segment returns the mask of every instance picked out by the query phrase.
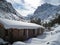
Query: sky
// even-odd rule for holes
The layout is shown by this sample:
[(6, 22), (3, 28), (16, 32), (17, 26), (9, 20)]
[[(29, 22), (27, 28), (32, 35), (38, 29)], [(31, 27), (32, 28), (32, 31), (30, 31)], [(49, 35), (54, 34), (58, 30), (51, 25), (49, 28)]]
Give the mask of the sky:
[(27, 16), (29, 14), (35, 13), (34, 12), (37, 8), (39, 6), (41, 6), (41, 4), (48, 2), (46, 3), (50, 3), (54, 5), (59, 5), (60, 4), (60, 0), (7, 0), (7, 1), (12, 3), (13, 6), (17, 11), (18, 12), (23, 16)]

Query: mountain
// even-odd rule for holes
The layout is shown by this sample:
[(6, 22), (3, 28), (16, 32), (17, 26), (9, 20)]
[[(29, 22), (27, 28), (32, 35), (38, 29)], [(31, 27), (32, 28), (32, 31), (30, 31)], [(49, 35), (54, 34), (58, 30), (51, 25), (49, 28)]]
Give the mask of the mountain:
[(8, 2), (5, 0), (0, 0), (0, 18), (4, 18), (12, 20), (24, 20), (22, 16), (13, 8), (12, 4)]
[(56, 7), (56, 6), (46, 3), (38, 7), (34, 13), (35, 14), (39, 13), (37, 12), (42, 12), (49, 9), (50, 8)]
[(43, 4), (37, 8), (33, 15), (29, 17), (31, 18), (29, 19), (36, 19), (40, 18), (41, 20), (45, 20), (53, 16), (58, 12), (60, 11), (60, 6), (56, 6), (51, 4), (45, 3)]

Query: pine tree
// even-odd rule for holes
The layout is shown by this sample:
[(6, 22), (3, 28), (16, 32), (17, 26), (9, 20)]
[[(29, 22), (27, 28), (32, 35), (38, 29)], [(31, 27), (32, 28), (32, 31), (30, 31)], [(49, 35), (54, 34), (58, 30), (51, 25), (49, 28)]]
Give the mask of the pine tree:
[(34, 18), (36, 19), (31, 19), (30, 23), (31, 21), (31, 23), (35, 23), (40, 25), (41, 23), (41, 19), (39, 17), (38, 19)]

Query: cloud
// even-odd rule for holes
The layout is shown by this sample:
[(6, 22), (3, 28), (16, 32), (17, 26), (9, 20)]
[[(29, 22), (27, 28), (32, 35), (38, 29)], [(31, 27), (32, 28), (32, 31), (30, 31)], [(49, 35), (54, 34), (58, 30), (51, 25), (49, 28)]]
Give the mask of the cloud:
[(19, 12), (22, 16), (27, 16), (27, 14), (30, 14), (34, 12), (34, 10), (28, 10), (30, 11), (26, 10), (20, 10), (16, 9), (18, 13)]
[(35, 7), (39, 5), (40, 0), (25, 0), (25, 4), (29, 4), (30, 6)]
[(42, 4), (48, 2), (46, 3), (50, 3), (54, 5), (59, 5), (60, 4), (60, 0), (7, 0), (7, 1), (12, 3), (13, 7), (21, 14), (24, 16), (28, 15), (29, 13), (33, 13), (36, 9), (36, 8)]
[(7, 0), (7, 1), (12, 3), (13, 7), (21, 14), (24, 16), (28, 15), (29, 14), (34, 12), (38, 6), (42, 4), (43, 1), (41, 0)]

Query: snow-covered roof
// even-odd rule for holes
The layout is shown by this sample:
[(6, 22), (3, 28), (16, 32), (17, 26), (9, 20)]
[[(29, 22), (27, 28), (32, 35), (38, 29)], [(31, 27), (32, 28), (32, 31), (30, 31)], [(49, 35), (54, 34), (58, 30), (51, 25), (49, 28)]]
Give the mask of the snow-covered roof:
[(0, 24), (1, 22), (4, 26), (4, 28), (8, 29), (12, 28), (19, 29), (34, 29), (41, 28), (45, 28), (43, 26), (32, 23), (30, 23), (19, 21), (12, 20), (4, 19), (0, 18)]

